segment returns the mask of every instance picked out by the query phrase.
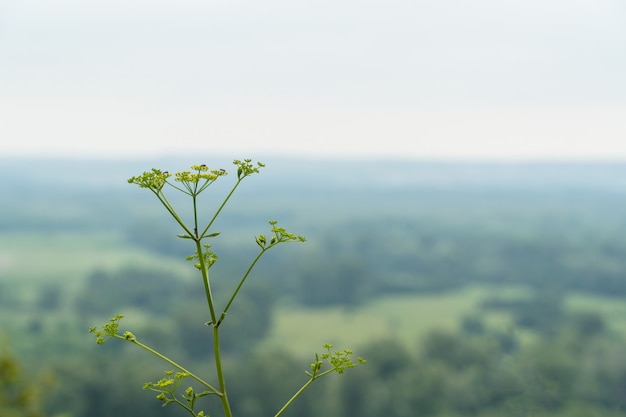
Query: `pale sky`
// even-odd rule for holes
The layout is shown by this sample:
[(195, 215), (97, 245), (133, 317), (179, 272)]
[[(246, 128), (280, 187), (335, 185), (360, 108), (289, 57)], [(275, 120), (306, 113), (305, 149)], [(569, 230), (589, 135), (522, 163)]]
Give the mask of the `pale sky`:
[(466, 159), (626, 159), (626, 3), (622, 0), (274, 0), (263, 2), (256, 0), (1, 0), (0, 5), (0, 155), (101, 156), (117, 157), (214, 152), (240, 158), (258, 153), (301, 156)]

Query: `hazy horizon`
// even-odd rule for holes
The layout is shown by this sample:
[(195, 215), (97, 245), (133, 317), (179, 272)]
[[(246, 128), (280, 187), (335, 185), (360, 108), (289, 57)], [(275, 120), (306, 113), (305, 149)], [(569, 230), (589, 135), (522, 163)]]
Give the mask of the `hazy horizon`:
[(372, 1), (356, 3), (350, 0), (292, 2), (281, 0), (262, 5), (249, 0), (222, 3), (188, 0), (176, 2), (114, 1), (99, 3), (70, 0), (52, 3), (37, 0), (0, 4), (0, 155), (88, 155), (112, 157), (180, 153), (273, 154), (320, 157), (492, 160), (626, 160), (626, 57), (618, 52), (626, 49), (626, 6), (617, 0), (551, 1), (513, 1), (507, 2), (446, 0), (439, 2)]

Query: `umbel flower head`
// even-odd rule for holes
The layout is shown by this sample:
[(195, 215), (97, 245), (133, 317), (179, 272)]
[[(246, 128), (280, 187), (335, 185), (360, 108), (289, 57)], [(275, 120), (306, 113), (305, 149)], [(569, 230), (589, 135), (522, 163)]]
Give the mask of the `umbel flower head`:
[[(142, 188), (148, 188), (156, 194), (160, 196), (162, 193), (163, 187), (167, 184), (180, 191), (191, 196), (197, 196), (220, 177), (229, 174), (225, 169), (211, 169), (205, 164), (200, 165), (192, 165), (190, 170), (188, 170), (174, 173), (174, 182), (169, 182), (168, 178), (172, 176), (169, 172), (154, 168), (150, 171), (145, 172), (141, 175), (130, 178), (127, 183), (139, 185)], [(239, 181), (248, 176), (259, 172), (265, 165), (259, 162), (253, 164), (251, 159), (244, 159), (243, 161), (239, 160), (232, 161), (237, 168), (237, 179)], [(174, 184), (176, 183), (180, 184), (180, 186)]]
[(226, 171), (222, 169), (217, 169), (209, 170), (208, 165), (201, 164), (203, 165), (194, 165), (190, 168), (195, 172), (187, 171), (177, 172), (175, 175), (175, 181), (181, 182), (192, 183), (197, 183), (201, 181), (201, 180), (212, 181), (216, 180), (219, 176), (227, 175)]
[(163, 187), (166, 184), (167, 180), (171, 175), (169, 172), (160, 170), (152, 167), (152, 171), (144, 172), (142, 175), (133, 177), (128, 180), (128, 183), (137, 185), (142, 188), (147, 188), (155, 192), (159, 192)]

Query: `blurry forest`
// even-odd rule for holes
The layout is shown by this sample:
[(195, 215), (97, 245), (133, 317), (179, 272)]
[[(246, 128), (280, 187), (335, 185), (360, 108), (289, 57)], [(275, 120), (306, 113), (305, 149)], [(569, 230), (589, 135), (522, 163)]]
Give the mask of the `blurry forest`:
[[(263, 258), (231, 310), (223, 331), (230, 393), (238, 417), (271, 416), (306, 379), (304, 372), (324, 342), (351, 348), (369, 363), (343, 375), (319, 381), (286, 415), (299, 417), (518, 416), (618, 417), (626, 410), (626, 164), (539, 163), (499, 164), (386, 161), (299, 160), (259, 158), (268, 168), (244, 181), (215, 227), (221, 234), (212, 247), (220, 258), (211, 273), (219, 295), (231, 289), (257, 252), (254, 236), (269, 232), (269, 219), (308, 239), (305, 245), (282, 245)], [(221, 157), (190, 161), (177, 159), (140, 160), (0, 159), (0, 416), (106, 417), (183, 415), (179, 408), (162, 408), (151, 392), (140, 389), (145, 382), (159, 379), (167, 366), (136, 347), (113, 341), (98, 347), (87, 330), (117, 313), (126, 315), (121, 327), (191, 368), (210, 370), (210, 336), (200, 282), (186, 256), (193, 251), (151, 193), (127, 184), (126, 179), (154, 167), (174, 172), (202, 163), (229, 170), (232, 160)], [(225, 177), (206, 194), (207, 213), (220, 202), (233, 178)], [(171, 195), (183, 212), (190, 204)]]

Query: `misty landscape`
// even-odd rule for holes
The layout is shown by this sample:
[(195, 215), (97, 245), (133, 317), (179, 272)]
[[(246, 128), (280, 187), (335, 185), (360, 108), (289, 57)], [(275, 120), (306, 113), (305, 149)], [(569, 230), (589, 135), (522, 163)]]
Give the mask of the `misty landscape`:
[(290, 1), (82, 1), (0, 1), (0, 417), (623, 417), (626, 413), (626, 56), (626, 2), (616, 0), (550, 1)]
[[(269, 230), (267, 222), (273, 219), (293, 233), (307, 237), (307, 243), (276, 248), (259, 262), (225, 322), (223, 347), (234, 414), (243, 417), (272, 416), (303, 382), (313, 355), (325, 343), (348, 348), (368, 360), (366, 365), (313, 385), (285, 415), (303, 417), (438, 416), (619, 416), (626, 412), (626, 163), (464, 163), (417, 161), (291, 159), (259, 158), (267, 167), (243, 183), (213, 228), (221, 233), (212, 243), (219, 258), (211, 274), (219, 305), (257, 253), (255, 237)], [(192, 162), (173, 157), (153, 160), (4, 159), (0, 161), (2, 204), (0, 228), (0, 354), (20, 365), (20, 378), (0, 380), (5, 399), (27, 386), (35, 397), (29, 413), (0, 415), (76, 417), (184, 415), (174, 407), (163, 407), (142, 385), (160, 378), (167, 365), (129, 345), (114, 340), (98, 347), (87, 330), (119, 313), (137, 337), (181, 362), (210, 373), (212, 365), (206, 308), (193, 266), (184, 259), (194, 252), (152, 193), (127, 184), (127, 179), (155, 167), (173, 172), (201, 163), (230, 172), (203, 195), (207, 211), (221, 201), (233, 177), (231, 159), (220, 157)], [(185, 212), (183, 198), (173, 197), (171, 201)]]

